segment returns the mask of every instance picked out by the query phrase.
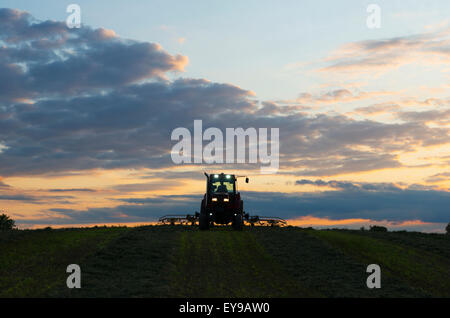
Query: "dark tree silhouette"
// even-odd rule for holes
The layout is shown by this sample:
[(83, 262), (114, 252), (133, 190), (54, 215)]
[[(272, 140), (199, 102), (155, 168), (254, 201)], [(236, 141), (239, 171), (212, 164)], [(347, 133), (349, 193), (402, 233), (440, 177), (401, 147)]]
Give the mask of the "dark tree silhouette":
[(387, 232), (387, 228), (383, 226), (379, 226), (375, 225), (374, 226), (370, 226), (370, 227), (369, 231), (376, 232)]
[(450, 221), (446, 227), (446, 234), (449, 235), (450, 235)]
[(15, 229), (15, 221), (11, 219), (8, 215), (4, 214), (1, 214), (0, 217), (0, 231), (7, 230), (12, 230), (14, 227)]

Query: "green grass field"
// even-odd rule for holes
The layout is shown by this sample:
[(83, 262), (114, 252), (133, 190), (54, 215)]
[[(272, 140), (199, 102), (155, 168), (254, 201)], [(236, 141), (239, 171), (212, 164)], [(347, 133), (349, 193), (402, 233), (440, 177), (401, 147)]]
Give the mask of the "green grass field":
[[(134, 228), (121, 227), (49, 230), (18, 230), (0, 233), (0, 297), (223, 297), (450, 297), (450, 237), (442, 234), (431, 234), (400, 232), (379, 233), (364, 231), (336, 230), (315, 230), (290, 227), (284, 228), (246, 228), (241, 232), (237, 232), (228, 227), (216, 227), (206, 232), (199, 231), (197, 227), (169, 226), (146, 226)], [(370, 289), (366, 288), (366, 266), (373, 263), (381, 265), (381, 289)], [(78, 264), (81, 268), (81, 289), (67, 289), (66, 284), (66, 267), (70, 264)]]

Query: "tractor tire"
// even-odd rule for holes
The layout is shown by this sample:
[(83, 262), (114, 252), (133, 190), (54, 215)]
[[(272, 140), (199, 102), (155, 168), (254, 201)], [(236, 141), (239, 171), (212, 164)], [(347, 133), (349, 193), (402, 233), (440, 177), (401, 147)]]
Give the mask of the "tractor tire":
[(200, 213), (199, 220), (199, 229), (202, 230), (208, 230), (209, 228), (209, 223), (207, 215), (204, 213)]
[(232, 226), (234, 230), (239, 230), (239, 231), (243, 229), (243, 219), (242, 214), (240, 214), (238, 213), (234, 218), (232, 225)]

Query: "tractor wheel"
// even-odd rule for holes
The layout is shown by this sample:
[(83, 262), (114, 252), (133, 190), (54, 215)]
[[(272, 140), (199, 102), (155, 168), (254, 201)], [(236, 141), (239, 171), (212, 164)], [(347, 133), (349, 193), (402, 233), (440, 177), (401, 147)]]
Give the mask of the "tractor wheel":
[(209, 228), (209, 223), (207, 215), (205, 213), (201, 213), (199, 217), (199, 229), (202, 230), (208, 230)]
[(202, 230), (208, 230), (209, 228), (209, 223), (207, 215), (205, 209), (206, 211), (204, 204), (204, 200), (202, 200), (199, 216), (199, 229)]
[(232, 227), (236, 230), (242, 230), (243, 226), (243, 219), (242, 214), (240, 214), (238, 213), (234, 218), (232, 225)]

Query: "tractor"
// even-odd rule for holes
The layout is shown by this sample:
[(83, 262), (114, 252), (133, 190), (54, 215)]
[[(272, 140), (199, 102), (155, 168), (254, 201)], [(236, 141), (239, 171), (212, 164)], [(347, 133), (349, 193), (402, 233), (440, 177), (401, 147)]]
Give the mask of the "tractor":
[[(206, 177), (206, 191), (201, 202), (200, 213), (195, 211), (195, 214), (179, 215), (166, 215), (159, 218), (159, 224), (176, 225), (199, 225), (199, 230), (207, 230), (216, 224), (227, 225), (230, 223), (235, 230), (243, 230), (244, 222), (252, 226), (287, 226), (287, 221), (279, 217), (273, 217), (254, 215), (250, 216), (249, 214), (244, 212), (244, 205), (240, 194), (237, 190), (237, 178), (244, 177), (231, 174), (210, 174), (204, 173)], [(245, 182), (248, 183), (249, 179), (245, 176)]]
[[(244, 223), (244, 218), (248, 219), (248, 215), (245, 214), (244, 210), (243, 201), (237, 189), (237, 176), (230, 174), (205, 174), (206, 178), (206, 193), (205, 193), (201, 203), (200, 212), (198, 216), (200, 230), (208, 230), (211, 225), (218, 224), (226, 225), (232, 222), (232, 227), (236, 230), (242, 230)], [(250, 180), (246, 178), (245, 180), (247, 184)]]

